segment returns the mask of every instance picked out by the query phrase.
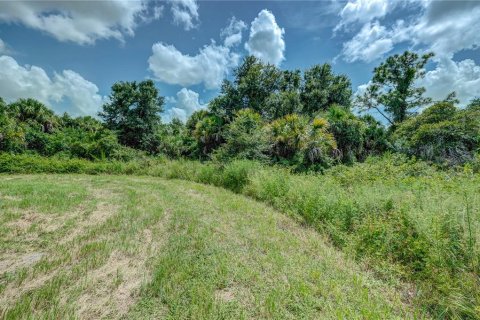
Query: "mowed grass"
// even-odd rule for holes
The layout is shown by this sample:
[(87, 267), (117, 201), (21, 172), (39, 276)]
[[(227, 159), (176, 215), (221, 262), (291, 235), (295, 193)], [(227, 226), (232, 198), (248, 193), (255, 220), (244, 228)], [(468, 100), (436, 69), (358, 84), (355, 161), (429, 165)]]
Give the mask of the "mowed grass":
[(5, 319), (51, 318), (200, 319), (246, 319), (250, 318), (293, 319), (305, 318), (328, 319), (400, 319), (425, 317), (404, 302), (403, 294), (375, 278), (331, 246), (321, 234), (263, 204), (223, 189), (184, 181), (131, 176), (37, 175), (1, 175), (0, 180), (0, 314)]

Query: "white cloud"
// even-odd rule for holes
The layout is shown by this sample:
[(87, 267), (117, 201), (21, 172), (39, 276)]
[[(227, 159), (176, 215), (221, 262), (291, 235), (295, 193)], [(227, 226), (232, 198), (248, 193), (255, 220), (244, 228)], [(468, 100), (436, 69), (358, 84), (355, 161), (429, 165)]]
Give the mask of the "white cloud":
[[(344, 44), (342, 54), (345, 60), (349, 62), (360, 60), (368, 62), (381, 57), (393, 49), (396, 44), (403, 42), (409, 43), (426, 51), (433, 51), (436, 55), (434, 59), (436, 67), (427, 73), (424, 79), (419, 80), (419, 84), (427, 89), (426, 95), (436, 100), (443, 100), (449, 92), (456, 91), (461, 105), (465, 105), (472, 98), (480, 95), (480, 68), (471, 58), (460, 61), (453, 61), (454, 54), (465, 49), (478, 49), (480, 45), (480, 18), (480, 1), (445, 1), (423, 0), (405, 1), (418, 6), (421, 10), (420, 15), (413, 17), (411, 21), (406, 22), (399, 20), (387, 29), (378, 22), (367, 22), (358, 34)], [(349, 21), (361, 21), (353, 15)], [(365, 12), (367, 20), (373, 18)], [(392, 9), (391, 5), (387, 4), (388, 11)], [(383, 17), (390, 12), (382, 13)]]
[(86, 80), (78, 74), (70, 70), (65, 70), (60, 73), (55, 73), (51, 79), (42, 68), (35, 66), (22, 66), (18, 64), (16, 60), (9, 56), (0, 56), (0, 96), (4, 98), (7, 102), (11, 102), (19, 98), (34, 98), (48, 105), (53, 106), (56, 111), (61, 111), (60, 103), (65, 100), (70, 101), (71, 113), (76, 115), (95, 114), (105, 99), (98, 94), (98, 89), (96, 85)]
[(420, 80), (419, 85), (427, 87), (426, 95), (436, 100), (443, 100), (449, 92), (455, 91), (459, 100), (461, 105), (466, 105), (472, 97), (480, 96), (480, 66), (476, 65), (474, 61), (470, 59), (466, 59), (459, 62), (452, 61), (451, 59), (445, 58), (446, 59), (441, 59), (434, 70), (427, 72), (425, 78)]
[(268, 63), (279, 65), (284, 59), (285, 43), (283, 37), (285, 30), (279, 27), (275, 20), (275, 16), (268, 10), (264, 9), (258, 15), (251, 24), (249, 40), (245, 45), (245, 47), (249, 53)]
[(242, 34), (243, 30), (247, 27), (245, 23), (241, 20), (238, 20), (234, 17), (232, 17), (229, 24), (226, 28), (221, 31), (221, 35), (224, 39), (224, 45), (227, 47), (231, 47), (240, 44), (242, 40)]
[(161, 43), (154, 44), (152, 48), (152, 55), (148, 58), (149, 68), (153, 73), (157, 80), (171, 84), (178, 84), (184, 86), (188, 86), (203, 83), (207, 89), (211, 89), (219, 87), (222, 81), (227, 74), (229, 69), (238, 64), (239, 56), (231, 52), (229, 48), (216, 44), (212, 41), (211, 45), (207, 45), (200, 49), (198, 54), (192, 56), (182, 53), (172, 45)]
[(174, 108), (170, 109), (170, 119), (177, 118), (185, 122), (190, 115), (196, 111), (206, 108), (207, 106), (200, 103), (199, 98), (199, 94), (191, 89), (183, 88), (176, 94), (177, 98), (175, 99), (176, 105)]
[(123, 41), (125, 35), (132, 36), (139, 21), (145, 21), (159, 16), (161, 11), (159, 6), (149, 7), (146, 0), (138, 1), (121, 0), (103, 1), (39, 1), (17, 0), (15, 1), (0, 1), (0, 21), (11, 23), (20, 23), (28, 27), (46, 32), (60, 41), (70, 41), (80, 44), (92, 44), (99, 39), (113, 38)]
[(454, 53), (466, 49), (474, 49), (480, 47), (480, 1), (428, 1), (425, 12), (417, 22), (406, 30), (410, 34), (412, 41), (416, 44), (425, 44), (439, 56), (452, 57)]
[(381, 18), (385, 16), (388, 12), (394, 5), (394, 1), (384, 0), (356, 0), (347, 2), (340, 12), (341, 20), (335, 29), (335, 31), (349, 24), (357, 22), (362, 23), (369, 22), (376, 18)]
[[(480, 66), (476, 65), (474, 61), (470, 59), (466, 59), (459, 62), (455, 62), (448, 58), (442, 58), (437, 63), (436, 67), (432, 70), (427, 72), (424, 78), (417, 81), (417, 86), (422, 86), (426, 88), (425, 96), (431, 98), (435, 101), (439, 101), (445, 99), (450, 92), (455, 91), (460, 102), (460, 106), (465, 106), (473, 97), (480, 97)], [(371, 82), (357, 86), (356, 96), (362, 95)]]
[[(410, 0), (409, 3), (420, 6), (421, 14), (407, 23), (402, 20), (397, 20), (390, 28), (380, 25), (379, 21), (369, 22), (374, 18), (368, 14), (368, 10), (364, 8), (365, 20), (368, 21), (357, 35), (343, 45), (343, 55), (347, 61), (352, 62), (357, 60), (370, 61), (379, 58), (392, 49), (395, 44), (402, 42), (409, 42), (414, 45), (427, 47), (427, 50), (434, 51), (438, 58), (445, 57), (452, 58), (455, 53), (465, 49), (475, 49), (480, 47), (480, 18), (480, 1), (444, 1), (422, 0)], [(355, 13), (345, 21), (361, 21)], [(384, 0), (387, 4), (385, 8), (392, 9), (393, 4), (388, 1)], [(355, 8), (366, 7), (359, 4), (364, 1), (357, 1)], [(348, 3), (341, 12), (344, 13), (350, 3)], [(383, 16), (388, 13), (382, 13)]]
[(173, 16), (174, 22), (178, 25), (183, 25), (185, 30), (189, 30), (196, 27), (199, 18), (198, 9), (198, 5), (196, 0), (168, 0), (171, 4), (171, 11)]
[(352, 38), (351, 40), (343, 44), (343, 54), (346, 61), (353, 62), (360, 60), (367, 62), (370, 62), (392, 50), (394, 43), (385, 27), (382, 26), (377, 22), (365, 24), (359, 33)]
[(161, 42), (157, 43), (152, 46), (152, 54), (148, 60), (150, 70), (158, 81), (185, 86), (189, 86), (203, 83), (207, 89), (214, 89), (219, 87), (231, 68), (238, 65), (240, 55), (232, 51), (232, 47), (241, 40), (241, 32), (245, 27), (244, 22), (232, 18), (228, 26), (222, 30), (221, 35), (224, 39), (224, 45), (218, 45), (212, 40), (210, 44), (202, 47), (196, 55), (190, 55), (180, 52), (175, 46), (166, 44)]
[(174, 119), (178, 119), (185, 123), (188, 118), (186, 114), (185, 110), (174, 107), (175, 108), (171, 108), (166, 115), (164, 115), (162, 119), (166, 122), (170, 122)]
[(60, 95), (60, 99), (66, 99), (70, 100), (72, 106), (74, 106), (78, 110), (80, 114), (88, 114), (92, 115), (97, 113), (104, 100), (98, 93), (98, 88), (95, 84), (84, 79), (82, 76), (75, 72), (70, 70), (65, 70), (60, 74), (55, 73), (53, 80), (53, 89), (55, 92), (53, 96)]

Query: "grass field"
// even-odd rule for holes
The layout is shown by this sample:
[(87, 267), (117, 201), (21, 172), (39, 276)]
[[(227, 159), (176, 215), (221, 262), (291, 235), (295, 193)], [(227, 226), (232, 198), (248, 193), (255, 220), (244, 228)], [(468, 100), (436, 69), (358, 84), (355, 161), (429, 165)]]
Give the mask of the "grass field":
[(275, 318), (372, 319), (424, 317), (414, 313), (400, 292), (378, 280), (328, 244), (321, 234), (262, 204), (223, 189), (184, 181), (131, 176), (41, 175), (1, 175), (0, 183), (0, 313), (5, 319), (36, 318), (128, 318), (207, 319)]

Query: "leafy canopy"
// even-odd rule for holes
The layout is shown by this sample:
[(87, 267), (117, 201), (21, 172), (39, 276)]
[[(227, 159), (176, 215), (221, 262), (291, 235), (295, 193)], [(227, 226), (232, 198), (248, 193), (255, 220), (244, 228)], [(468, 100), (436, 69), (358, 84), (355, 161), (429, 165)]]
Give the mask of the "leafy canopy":
[(423, 96), (425, 88), (416, 86), (416, 81), (425, 76), (425, 72), (424, 68), (430, 58), (433, 57), (433, 52), (420, 56), (412, 52), (406, 51), (401, 55), (397, 54), (386, 59), (387, 60), (374, 69), (374, 75), (363, 95), (357, 98), (357, 102), (363, 110), (375, 109), (394, 127), (407, 119), (412, 113), (412, 111), (431, 102), (431, 99)]
[(117, 82), (112, 87), (112, 92), (110, 96), (110, 101), (104, 104), (99, 115), (105, 123), (106, 127), (117, 132), (120, 143), (130, 147), (154, 153), (159, 146), (155, 138), (155, 132), (161, 121), (160, 113), (163, 111), (164, 99), (159, 93), (152, 80), (148, 80), (140, 82)]

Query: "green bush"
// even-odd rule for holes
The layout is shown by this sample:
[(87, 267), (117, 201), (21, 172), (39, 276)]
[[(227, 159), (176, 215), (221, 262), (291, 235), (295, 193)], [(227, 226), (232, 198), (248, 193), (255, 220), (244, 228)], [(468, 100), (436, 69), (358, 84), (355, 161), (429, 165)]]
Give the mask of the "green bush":
[(394, 138), (400, 151), (416, 156), (420, 158), (440, 164), (453, 165), (463, 164), (473, 159), (480, 146), (480, 110), (474, 107), (468, 108), (464, 110), (457, 109), (452, 103), (446, 102), (442, 102), (434, 105), (428, 108), (419, 115), (404, 122), (399, 126), (395, 133)]
[(326, 115), (330, 127), (329, 129), (332, 133), (336, 141), (338, 150), (340, 151), (340, 158), (343, 163), (352, 163), (362, 158), (364, 148), (366, 127), (365, 123), (355, 116), (348, 110), (340, 106), (335, 105), (330, 107)]
[(250, 161), (240, 160), (236, 160), (225, 165), (222, 174), (222, 179), (221, 184), (223, 187), (238, 193), (240, 193), (244, 187), (248, 184), (251, 172), (255, 170), (256, 165)]
[(334, 138), (332, 134), (328, 132), (329, 124), (324, 118), (316, 118), (311, 121), (306, 117), (293, 114), (276, 120), (270, 123), (268, 130), (270, 138), (271, 148), (271, 153), (274, 161), (282, 164), (289, 165), (301, 170), (308, 169), (321, 170), (332, 165), (334, 161), (334, 152), (337, 146)]
[(236, 115), (232, 122), (227, 125), (224, 134), (225, 143), (215, 151), (214, 159), (223, 161), (234, 159), (267, 160), (268, 142), (267, 136), (264, 129), (263, 121), (260, 115), (250, 109), (242, 109), (236, 113)]

